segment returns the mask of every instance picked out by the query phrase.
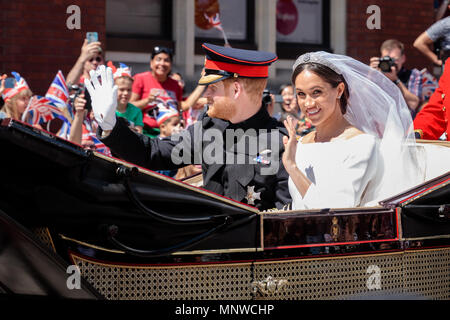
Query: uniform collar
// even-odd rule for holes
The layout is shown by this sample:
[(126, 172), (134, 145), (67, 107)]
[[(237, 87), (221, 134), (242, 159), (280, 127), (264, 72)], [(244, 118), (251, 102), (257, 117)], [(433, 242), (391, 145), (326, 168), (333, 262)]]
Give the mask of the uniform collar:
[(228, 127), (230, 129), (237, 129), (239, 128), (245, 130), (252, 128), (254, 129), (263, 128), (265, 127), (267, 122), (270, 120), (270, 116), (268, 112), (266, 107), (262, 106), (261, 107), (257, 113), (251, 117), (239, 123), (234, 124), (230, 123)]

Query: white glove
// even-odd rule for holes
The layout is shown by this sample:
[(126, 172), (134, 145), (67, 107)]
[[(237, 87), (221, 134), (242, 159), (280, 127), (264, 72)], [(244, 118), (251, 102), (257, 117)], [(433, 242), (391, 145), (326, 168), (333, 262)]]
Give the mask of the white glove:
[[(91, 98), (94, 116), (98, 124), (104, 131), (113, 129), (116, 123), (116, 115), (115, 113), (117, 105), (117, 91), (118, 87), (114, 84), (112, 69), (103, 65), (101, 65), (96, 71), (92, 70), (90, 72), (90, 80), (86, 79), (84, 80), (85, 86), (89, 93)], [(101, 79), (101, 85), (98, 79), (99, 75)]]

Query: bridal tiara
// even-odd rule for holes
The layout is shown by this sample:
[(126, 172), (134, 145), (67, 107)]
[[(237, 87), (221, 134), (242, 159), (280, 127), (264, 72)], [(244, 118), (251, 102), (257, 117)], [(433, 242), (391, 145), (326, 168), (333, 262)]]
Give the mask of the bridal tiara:
[(329, 61), (322, 57), (322, 55), (318, 52), (312, 52), (310, 53), (306, 53), (297, 58), (297, 59), (293, 66), (293, 72), (299, 66), (303, 64), (310, 63), (315, 63), (323, 65), (331, 69), (337, 73), (337, 74), (342, 75), (342, 72), (334, 65)]

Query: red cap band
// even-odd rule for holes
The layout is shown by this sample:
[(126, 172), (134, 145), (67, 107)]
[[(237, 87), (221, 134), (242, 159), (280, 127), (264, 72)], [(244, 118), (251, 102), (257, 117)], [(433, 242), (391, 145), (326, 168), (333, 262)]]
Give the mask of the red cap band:
[(209, 60), (207, 59), (205, 63), (205, 69), (221, 70), (226, 71), (232, 73), (236, 73), (240, 76), (245, 77), (253, 77), (264, 78), (268, 77), (268, 66), (253, 66), (237, 64), (233, 64), (222, 62)]

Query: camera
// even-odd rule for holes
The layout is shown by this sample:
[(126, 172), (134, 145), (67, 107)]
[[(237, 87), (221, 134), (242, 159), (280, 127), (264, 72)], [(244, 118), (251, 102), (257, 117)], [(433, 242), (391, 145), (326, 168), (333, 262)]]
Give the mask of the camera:
[(73, 106), (75, 98), (84, 92), (85, 97), (84, 98), (86, 101), (85, 110), (89, 111), (87, 112), (89, 113), (92, 109), (91, 98), (88, 91), (84, 89), (84, 85), (80, 84), (79, 85), (76, 84), (68, 86), (69, 92), (74, 92), (69, 95), (70, 102)]
[(395, 61), (390, 57), (388, 56), (386, 56), (379, 59), (379, 64), (378, 66), (382, 72), (388, 73), (391, 72), (391, 67), (396, 65)]
[(263, 106), (268, 106), (272, 101), (271, 94), (269, 90), (267, 89), (266, 88), (263, 92), (262, 101)]

